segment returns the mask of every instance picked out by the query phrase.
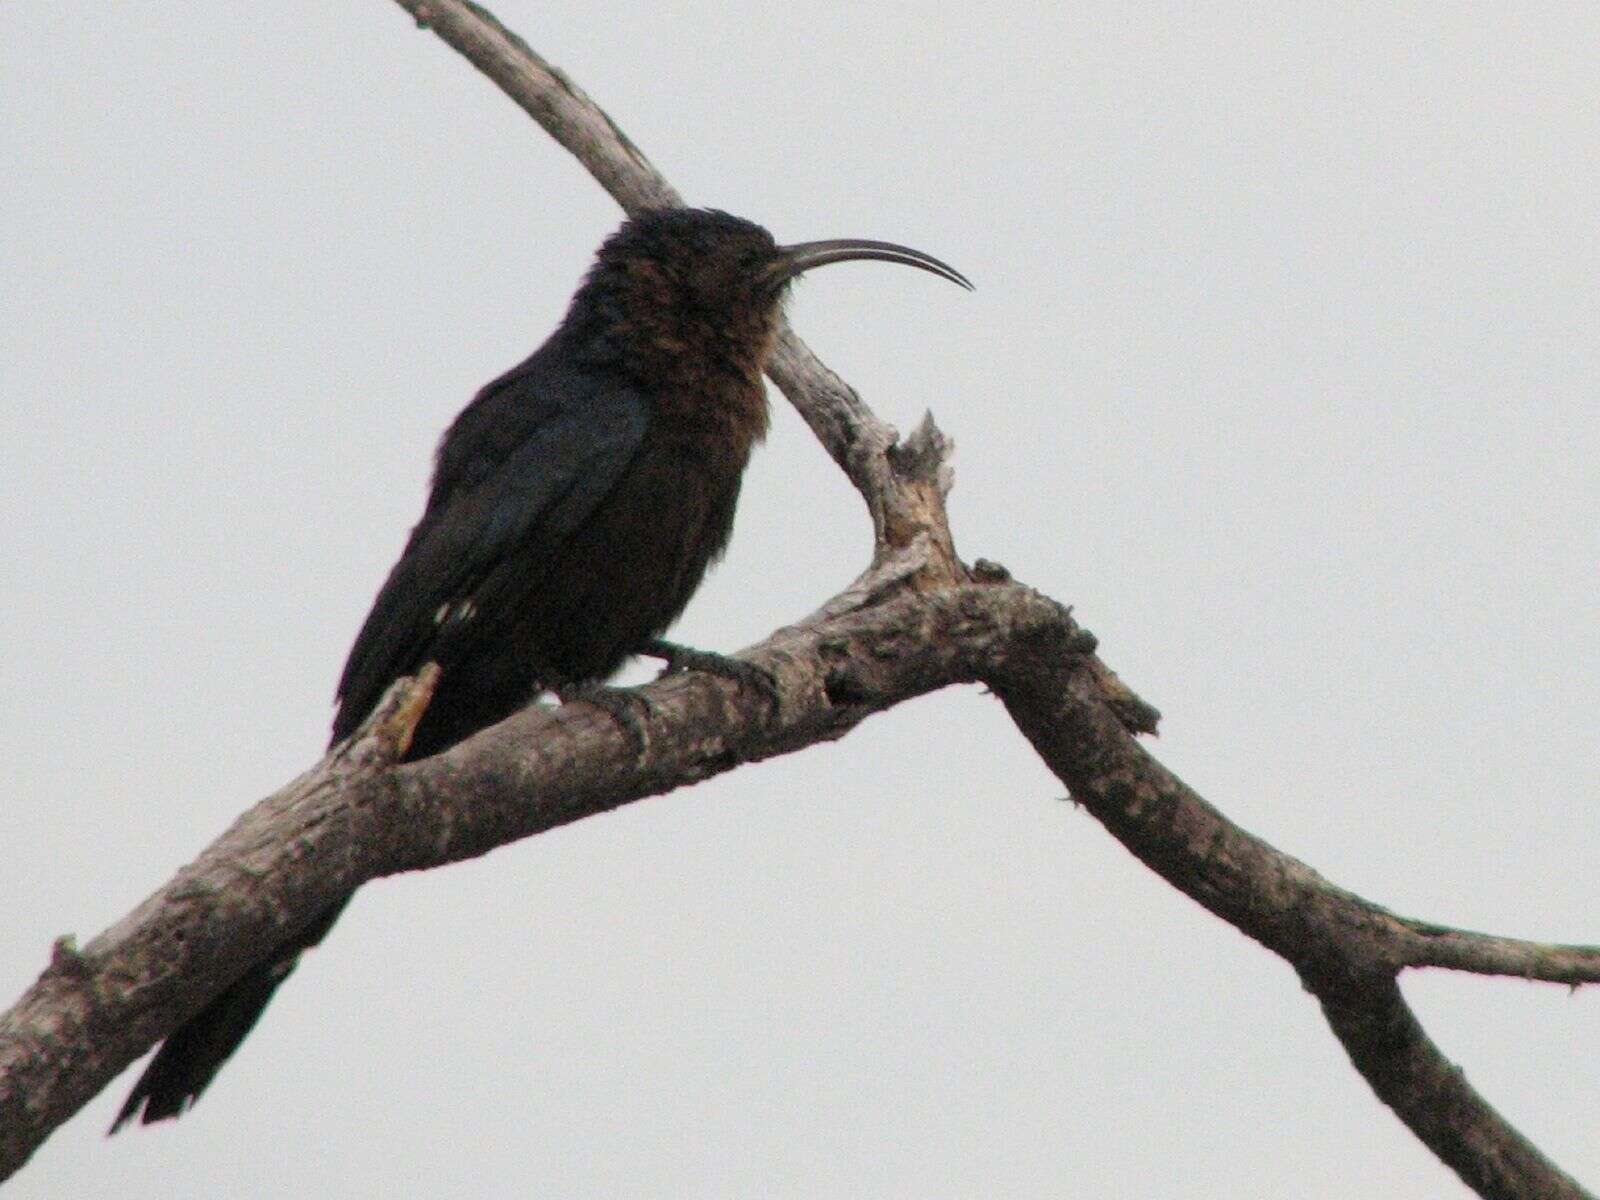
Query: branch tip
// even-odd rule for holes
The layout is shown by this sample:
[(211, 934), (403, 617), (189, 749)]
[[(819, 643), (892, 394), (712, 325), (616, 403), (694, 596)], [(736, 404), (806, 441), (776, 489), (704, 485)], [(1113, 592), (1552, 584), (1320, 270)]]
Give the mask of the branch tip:
[(398, 678), (388, 689), (378, 704), (347, 744), (347, 753), (382, 764), (394, 764), (402, 761), (409, 750), (417, 728), (432, 699), (441, 671), (436, 663), (428, 662), (415, 675)]
[(52, 944), (50, 961), (46, 974), (82, 977), (88, 973), (87, 964), (73, 934), (64, 934), (57, 937)]

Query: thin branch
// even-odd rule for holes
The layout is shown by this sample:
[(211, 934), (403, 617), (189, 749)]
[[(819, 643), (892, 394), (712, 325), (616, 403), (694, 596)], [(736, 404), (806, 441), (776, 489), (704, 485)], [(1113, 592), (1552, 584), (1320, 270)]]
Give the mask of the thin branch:
[(1012, 656), (996, 674), (984, 676), (1046, 763), (1084, 806), (1139, 859), (1180, 890), (1287, 960), (1320, 1002), (1334, 1032), (1374, 1091), (1426, 1146), (1481, 1195), (1499, 1200), (1565, 1200), (1589, 1195), (1544, 1156), (1490, 1105), (1427, 1037), (1400, 995), (1395, 975), (1427, 958), (1417, 924), (1332, 884), (1306, 865), (1235, 825), (1147, 753), (1105, 706), (1089, 702), (1099, 691), (1089, 669), (1041, 646), (1038, 652)]
[(1575, 986), (1600, 982), (1600, 946), (1545, 943), (1497, 936), (1408, 919), (1401, 920), (1406, 932), (1405, 966), (1412, 967), (1432, 967), (1495, 976), (1503, 976)]
[[(966, 580), (965, 572), (955, 554), (942, 503), (949, 473), (942, 466), (951, 449), (929, 422), (923, 437), (942, 452), (930, 471), (924, 461), (913, 461), (911, 470), (901, 469), (891, 454), (897, 443), (896, 431), (867, 408), (853, 388), (822, 363), (784, 321), (767, 372), (865, 499), (874, 523), (877, 557), (904, 547), (920, 534), (933, 537), (935, 545), (919, 586), (941, 586)], [(466, 0), (396, 0), (413, 18), (467, 58), (572, 154), (630, 216), (650, 207), (681, 206), (684, 200), (593, 99), (482, 7)]]
[(467, 0), (398, 0), (422, 28), (430, 28), (500, 88), (578, 160), (631, 216), (650, 208), (683, 206), (682, 197), (621, 130), (570, 78), (546, 60), (484, 8)]
[(1392, 979), (1372, 980), (1359, 994), (1319, 995), (1325, 1017), (1351, 1059), (1379, 1097), (1404, 1119), (1415, 1135), (1479, 1195), (1494, 1200), (1585, 1200), (1590, 1194), (1546, 1158), (1470, 1086), (1462, 1072), (1429, 1039)]

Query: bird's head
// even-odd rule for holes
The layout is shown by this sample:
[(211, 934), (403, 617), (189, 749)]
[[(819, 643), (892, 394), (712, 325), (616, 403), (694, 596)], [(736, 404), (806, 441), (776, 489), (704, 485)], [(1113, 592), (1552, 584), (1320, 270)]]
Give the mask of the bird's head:
[(717, 355), (759, 376), (775, 335), (778, 309), (788, 285), (803, 272), (831, 263), (867, 259), (899, 263), (929, 271), (971, 289), (970, 281), (945, 263), (919, 251), (891, 243), (858, 239), (840, 239), (780, 245), (764, 227), (720, 211), (676, 208), (649, 211), (624, 223), (602, 246), (593, 270), (574, 307), (602, 305), (609, 317), (622, 323), (630, 340), (644, 333), (654, 345), (673, 354)]

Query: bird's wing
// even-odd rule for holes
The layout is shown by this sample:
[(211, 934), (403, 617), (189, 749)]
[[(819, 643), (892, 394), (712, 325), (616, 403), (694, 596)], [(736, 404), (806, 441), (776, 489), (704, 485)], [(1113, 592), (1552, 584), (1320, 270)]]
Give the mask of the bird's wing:
[[(559, 548), (612, 490), (640, 447), (648, 421), (648, 406), (639, 392), (615, 380), (540, 363), (536, 358), (487, 387), (453, 429), (441, 456), (439, 476), (426, 512), (379, 593), (351, 651), (338, 688), (340, 707), (334, 726), (334, 741), (349, 735), (396, 677), (419, 669), (453, 630), (451, 618), (471, 615), (463, 606), (486, 577), (513, 552), (535, 564)], [(471, 470), (445, 471), (457, 434), (479, 445)]]

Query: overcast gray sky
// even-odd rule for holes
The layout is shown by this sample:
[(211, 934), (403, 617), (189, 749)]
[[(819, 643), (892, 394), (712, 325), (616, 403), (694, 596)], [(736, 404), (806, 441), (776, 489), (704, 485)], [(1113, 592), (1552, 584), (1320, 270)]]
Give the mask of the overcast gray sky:
[[(1574, 4), (571, 5), (500, 2), (497, 12), (602, 103), (690, 199), (763, 221), (782, 239), (868, 235), (926, 248), (973, 276), (976, 295), (885, 265), (837, 266), (804, 281), (789, 309), (798, 329), (882, 414), (906, 428), (930, 407), (957, 444), (956, 542), (1075, 606), (1113, 666), (1167, 714), (1157, 753), (1232, 817), (1341, 883), (1407, 913), (1534, 938), (1600, 941), (1595, 711), (1600, 704), (1600, 339), (1599, 6)], [(1466, 1193), (1369, 1094), (1287, 967), (1153, 878), (1070, 804), (990, 699), (966, 689), (881, 716), (847, 739), (537, 838), (463, 866), (369, 886), (194, 1112), (174, 1125), (102, 1139), (132, 1072), (47, 1143), (7, 1195), (157, 1197), (324, 1195), (1441, 1197)], [(90, 937), (146, 895), (253, 801), (318, 757), (344, 652), (420, 506), (435, 438), (473, 391), (545, 337), (617, 210), (567, 155), (455, 55), (386, 3), (70, 5), (13, 0), (0, 9), (0, 320), (4, 653), (0, 747), (8, 805), (0, 989), (19, 993), (63, 931)], [(773, 434), (751, 468), (732, 550), (677, 628), (690, 643), (732, 650), (807, 612), (865, 564), (871, 533), (858, 499), (778, 396)], [(1600, 994), (1436, 974), (1404, 981), (1429, 1030), (1510, 1118), (1589, 1186), (1600, 1185)]]

